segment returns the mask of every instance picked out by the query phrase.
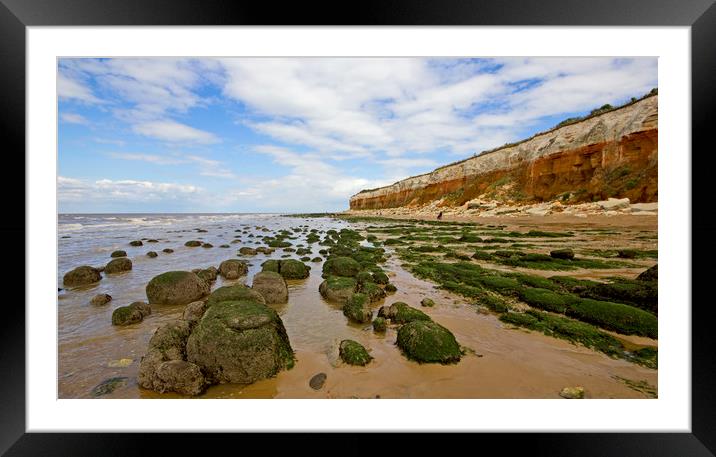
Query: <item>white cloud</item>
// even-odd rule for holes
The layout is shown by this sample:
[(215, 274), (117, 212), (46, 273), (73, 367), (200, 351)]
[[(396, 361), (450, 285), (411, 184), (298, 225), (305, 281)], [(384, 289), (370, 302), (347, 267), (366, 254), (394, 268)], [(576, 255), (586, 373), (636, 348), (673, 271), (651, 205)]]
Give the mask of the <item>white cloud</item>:
[(172, 200), (183, 200), (198, 196), (204, 191), (199, 187), (192, 185), (133, 180), (116, 180), (104, 179), (93, 181), (89, 181), (73, 178), (58, 176), (57, 185), (59, 203), (84, 202), (82, 203), (113, 202), (156, 202)]
[(220, 140), (213, 134), (172, 120), (157, 120), (134, 125), (133, 130), (137, 133), (146, 136), (169, 142), (186, 142), (204, 144), (209, 144), (216, 143)]
[(140, 161), (161, 165), (170, 165), (186, 163), (186, 161), (180, 158), (174, 157), (140, 153), (109, 152), (109, 156), (113, 158), (125, 160)]
[(73, 79), (62, 73), (58, 73), (57, 78), (57, 91), (59, 99), (74, 100), (93, 104), (102, 103), (102, 101), (95, 96), (90, 89), (83, 85), (80, 81)]
[(108, 155), (113, 158), (124, 160), (139, 161), (160, 165), (169, 165), (194, 164), (198, 165), (199, 170), (198, 174), (202, 176), (226, 178), (231, 179), (237, 177), (234, 173), (230, 171), (224, 163), (220, 161), (194, 155), (183, 155), (179, 153), (174, 153), (171, 155), (165, 155), (138, 153), (116, 152), (110, 152)]
[(66, 113), (61, 113), (60, 118), (62, 122), (68, 123), (84, 125), (88, 125), (89, 121), (81, 115), (74, 113), (70, 113), (64, 112)]

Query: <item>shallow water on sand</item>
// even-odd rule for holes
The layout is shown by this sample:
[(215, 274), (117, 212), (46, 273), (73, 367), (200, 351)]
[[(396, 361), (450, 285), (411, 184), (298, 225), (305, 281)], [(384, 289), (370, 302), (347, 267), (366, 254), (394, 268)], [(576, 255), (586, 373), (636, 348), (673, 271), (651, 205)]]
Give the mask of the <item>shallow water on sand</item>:
[[(322, 262), (311, 263), (311, 275), (307, 280), (289, 281), (289, 304), (273, 305), (282, 318), (297, 359), (295, 367), (274, 377), (248, 385), (222, 385), (210, 387), (201, 398), (555, 398), (564, 386), (584, 386), (587, 398), (646, 398), (627, 386), (616, 377), (657, 385), (657, 372), (540, 334), (506, 328), (493, 314), (480, 314), (462, 298), (435, 288), (431, 283), (417, 279), (403, 269), (395, 255), (383, 266), (399, 291), (372, 306), (374, 310), (399, 300), (418, 307), (422, 297), (434, 298), (436, 307), (421, 309), (453, 332), (460, 343), (471, 350), (457, 365), (421, 365), (404, 358), (395, 344), (397, 331), (392, 327), (383, 335), (374, 334), (369, 324), (350, 324), (343, 315), (339, 305), (325, 301), (318, 292)], [(140, 360), (154, 331), (166, 322), (180, 317), (184, 307), (152, 306), (152, 313), (143, 322), (125, 327), (111, 326), (111, 310), (135, 301), (147, 301), (144, 289), (151, 277), (169, 270), (186, 270), (216, 266), (225, 259), (238, 258), (250, 260), (249, 274), (237, 281), (249, 284), (263, 261), (286, 254), (279, 249), (269, 256), (236, 257), (241, 246), (255, 246), (262, 236), (271, 234), (255, 227), (266, 227), (272, 231), (302, 226), (323, 230), (351, 227), (359, 229), (367, 225), (326, 218), (300, 218), (269, 215), (61, 215), (59, 229), (58, 284), (62, 287), (62, 274), (79, 265), (106, 265), (113, 250), (124, 249), (134, 264), (131, 272), (105, 276), (95, 286), (58, 292), (58, 390), (60, 398), (92, 398), (92, 389), (107, 378), (124, 377), (124, 384), (103, 398), (179, 398), (177, 394), (160, 394), (137, 387), (136, 378)], [(349, 337), (367, 347), (375, 359), (365, 367), (346, 366), (338, 360), (338, 342)], [(98, 293), (109, 293), (114, 299), (103, 307), (92, 307), (88, 301)], [(321, 371), (327, 374), (326, 384), (318, 392), (309, 387), (310, 378)], [(210, 242), (214, 248), (187, 248), (183, 243), (194, 239)], [(311, 258), (324, 246), (305, 244), (305, 233), (299, 233), (300, 240), (291, 240), (294, 245), (303, 243), (312, 248)], [(128, 246), (129, 241), (142, 238), (157, 239), (159, 243), (146, 243), (140, 247)], [(239, 234), (242, 242), (223, 249), (218, 246), (231, 242)], [(116, 366), (119, 359), (132, 359), (127, 366)], [(150, 249), (160, 254), (155, 259), (145, 256)], [(219, 278), (213, 288), (231, 283)], [(234, 231), (247, 228), (255, 237)], [(167, 246), (175, 250), (170, 255), (162, 252)]]

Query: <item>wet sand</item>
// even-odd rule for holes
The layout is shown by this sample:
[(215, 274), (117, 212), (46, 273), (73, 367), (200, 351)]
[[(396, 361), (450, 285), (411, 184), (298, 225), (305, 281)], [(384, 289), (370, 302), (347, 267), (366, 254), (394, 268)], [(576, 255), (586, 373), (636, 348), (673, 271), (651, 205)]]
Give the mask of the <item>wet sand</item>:
[[(395, 344), (397, 329), (391, 328), (383, 335), (373, 333), (370, 324), (350, 324), (341, 312), (340, 305), (325, 301), (318, 292), (322, 263), (311, 263), (311, 275), (306, 281), (289, 281), (289, 304), (275, 306), (284, 323), (297, 359), (294, 369), (279, 373), (276, 377), (247, 385), (221, 385), (210, 387), (200, 398), (555, 398), (563, 387), (584, 386), (586, 398), (647, 398), (646, 394), (628, 387), (620, 378), (658, 386), (658, 372), (544, 335), (507, 326), (494, 315), (480, 313), (461, 297), (436, 288), (433, 284), (416, 278), (402, 268), (398, 257), (393, 255), (383, 267), (391, 276), (399, 291), (372, 305), (372, 309), (401, 300), (417, 308), (423, 297), (435, 299), (436, 307), (420, 309), (452, 331), (469, 353), (456, 365), (417, 364), (406, 359)], [(184, 307), (153, 306), (153, 314), (140, 323), (121, 328), (109, 325), (112, 308), (143, 298), (145, 284), (152, 277), (135, 266), (134, 271), (110, 280), (121, 283), (112, 287), (114, 299), (111, 306), (98, 309), (85, 304), (109, 282), (105, 277), (98, 287), (62, 293), (60, 301), (59, 398), (91, 398), (92, 388), (109, 377), (126, 377), (126, 384), (102, 398), (181, 398), (176, 393), (161, 394), (139, 388), (136, 383), (138, 366), (149, 339), (158, 327), (181, 316)], [(358, 341), (369, 350), (374, 360), (365, 367), (347, 366), (338, 360), (338, 343), (346, 337)], [(204, 266), (192, 257), (192, 252), (209, 254), (180, 247), (174, 262), (176, 270)], [(322, 390), (313, 390), (307, 382), (320, 371), (328, 375)], [(252, 259), (248, 277), (238, 281), (248, 283), (266, 257), (260, 255)], [(313, 227), (317, 222), (323, 228), (348, 225), (328, 223), (323, 220), (299, 220)], [(220, 254), (215, 247), (211, 254), (231, 258), (242, 244), (238, 244)], [(129, 366), (113, 368), (108, 364), (122, 358), (133, 359)], [(542, 217), (540, 227), (560, 223)], [(286, 227), (299, 225), (297, 220), (278, 221)], [(76, 304), (63, 314), (63, 301)], [(515, 220), (500, 219), (499, 223), (520, 224)], [(630, 221), (644, 221), (641, 217), (628, 216)], [(314, 253), (324, 247), (312, 245)], [(227, 284), (219, 279), (214, 287)], [(350, 224), (356, 229), (367, 224)], [(638, 345), (652, 342), (633, 340)], [(579, 224), (595, 225), (582, 219)], [(632, 229), (647, 230), (643, 225)]]

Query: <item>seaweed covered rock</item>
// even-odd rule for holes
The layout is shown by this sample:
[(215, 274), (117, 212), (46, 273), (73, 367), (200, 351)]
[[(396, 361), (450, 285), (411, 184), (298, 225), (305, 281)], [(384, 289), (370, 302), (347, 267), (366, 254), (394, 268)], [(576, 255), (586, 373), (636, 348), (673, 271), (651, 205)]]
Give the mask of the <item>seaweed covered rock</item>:
[(198, 276), (205, 281), (210, 283), (216, 280), (218, 275), (218, 269), (214, 266), (205, 269), (201, 269), (191, 270)]
[(235, 259), (231, 259), (221, 262), (219, 268), (219, 273), (226, 279), (230, 280), (237, 279), (248, 272), (248, 267), (245, 263)]
[(126, 251), (122, 250), (114, 250), (110, 255), (110, 257), (115, 258), (122, 257), (126, 257), (127, 255)]
[(66, 273), (63, 278), (63, 284), (66, 286), (71, 287), (91, 284), (100, 281), (102, 277), (98, 269), (90, 266), (80, 266)]
[(403, 325), (398, 331), (397, 344), (406, 356), (411, 359), (423, 363), (440, 363), (445, 364), (458, 362), (461, 357), (461, 352), (460, 347), (454, 336), (450, 331), (433, 321), (416, 320)]
[(129, 305), (120, 307), (113, 311), (111, 319), (112, 325), (121, 326), (128, 325), (140, 322), (147, 316), (151, 314), (151, 307), (147, 303), (141, 302), (134, 302)]
[(350, 365), (365, 366), (373, 359), (368, 353), (366, 349), (358, 342), (351, 340), (342, 340), (339, 346), (339, 356), (344, 362)]
[(552, 250), (549, 255), (553, 258), (558, 259), (570, 260), (574, 259), (575, 255), (573, 250), (568, 248), (564, 248), (566, 249), (560, 249)]
[(303, 263), (297, 260), (293, 259), (287, 259), (285, 260), (281, 260), (280, 263), (279, 273), (286, 279), (306, 279), (309, 275), (309, 268)]
[(187, 247), (198, 247), (202, 245), (202, 242), (197, 240), (189, 240), (191, 241), (187, 241), (184, 245)]
[(93, 306), (100, 306), (104, 305), (108, 303), (112, 300), (112, 297), (108, 294), (98, 294), (91, 299), (90, 304)]
[(426, 297), (421, 300), (421, 306), (426, 307), (431, 307), (435, 306), (435, 302), (431, 299)]
[(184, 395), (197, 395), (203, 391), (207, 383), (201, 371), (198, 366), (186, 361), (186, 344), (191, 331), (191, 322), (184, 320), (178, 320), (169, 323), (159, 328), (150, 339), (147, 353), (141, 358), (137, 380), (140, 387), (160, 392), (174, 391)]
[(182, 319), (187, 321), (191, 323), (195, 323), (199, 321), (205, 312), (207, 306), (206, 301), (195, 301), (187, 305), (182, 315)]
[(386, 331), (387, 327), (387, 322), (385, 318), (383, 317), (377, 317), (373, 320), (372, 325), (374, 332), (378, 333), (382, 333)]
[(174, 251), (174, 250), (170, 248), (166, 248), (162, 250), (162, 252), (167, 253), (173, 253)]
[(247, 301), (224, 301), (215, 304), (208, 309), (189, 337), (186, 346), (187, 361), (199, 366), (209, 382), (228, 383), (250, 383), (276, 375), (279, 371), (293, 367), (294, 357), (283, 323), (275, 311), (263, 304)]
[(355, 260), (353, 258), (340, 256), (342, 257), (331, 257), (323, 264), (323, 271), (324, 275), (340, 276), (345, 277), (353, 277), (357, 276), (361, 269), (361, 265)]
[(134, 240), (129, 243), (130, 246), (137, 247), (143, 246), (143, 242), (139, 240)]
[(267, 271), (258, 273), (253, 277), (252, 289), (262, 295), (266, 303), (271, 304), (275, 304), (286, 303), (288, 300), (288, 288), (286, 282), (282, 276), (275, 272)]
[(253, 248), (245, 246), (239, 249), (239, 254), (244, 255), (250, 255), (252, 256), (257, 254), (257, 250)]
[(355, 280), (356, 279), (344, 277), (332, 276), (322, 282), (319, 287), (320, 294), (326, 299), (342, 303), (348, 300), (352, 294), (356, 291), (357, 284)]
[(397, 287), (392, 283), (389, 283), (385, 285), (384, 290), (387, 293), (394, 293), (397, 291)]
[(146, 257), (154, 258), (158, 256), (158, 254), (154, 251), (148, 251), (146, 255), (148, 256)]
[(210, 290), (209, 283), (201, 279), (194, 273), (186, 271), (169, 271), (161, 274), (152, 278), (146, 287), (146, 292), (149, 303), (167, 305), (184, 305), (197, 300), (208, 294)]
[(107, 263), (105, 267), (105, 273), (109, 274), (122, 273), (120, 272), (130, 271), (132, 268), (132, 263), (130, 259), (125, 257), (119, 257), (121, 258), (116, 258)]
[(658, 264), (654, 265), (637, 276), (636, 279), (642, 281), (658, 281)]
[(243, 284), (236, 284), (234, 285), (221, 287), (212, 292), (207, 301), (207, 307), (223, 301), (250, 301), (265, 304), (265, 299), (259, 292)]
[(275, 259), (269, 259), (262, 263), (261, 265), (264, 272), (268, 271), (272, 272), (279, 273), (280, 269), (280, 261)]
[(354, 293), (346, 302), (343, 306), (343, 314), (352, 321), (362, 323), (370, 322), (372, 318), (372, 311), (366, 307), (369, 303), (369, 298), (365, 294), (359, 293)]
[(358, 288), (359, 292), (366, 295), (370, 300), (372, 302), (376, 302), (384, 298), (386, 294), (382, 288), (372, 282), (365, 282), (367, 283), (360, 284)]
[(428, 315), (417, 309), (410, 306), (403, 302), (394, 302), (389, 308), (385, 309), (384, 316), (389, 319), (394, 323), (402, 324), (420, 320), (421, 321), (428, 321), (432, 319)]
[(382, 285), (387, 285), (389, 282), (389, 278), (387, 274), (385, 272), (381, 271), (377, 271), (372, 274), (374, 283)]

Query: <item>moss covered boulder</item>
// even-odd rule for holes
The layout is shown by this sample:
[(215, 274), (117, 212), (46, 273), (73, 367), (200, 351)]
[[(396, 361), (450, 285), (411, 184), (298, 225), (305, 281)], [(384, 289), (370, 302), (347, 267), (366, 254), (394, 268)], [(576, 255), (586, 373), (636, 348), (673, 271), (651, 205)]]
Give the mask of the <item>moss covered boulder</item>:
[(243, 284), (236, 284), (234, 285), (221, 287), (212, 292), (207, 301), (207, 307), (223, 301), (250, 301), (265, 304), (265, 299), (259, 292)]
[(344, 362), (350, 365), (365, 366), (373, 359), (361, 344), (352, 340), (342, 340), (339, 346), (339, 356)]
[(184, 305), (197, 300), (208, 294), (210, 290), (209, 283), (201, 279), (194, 273), (186, 271), (170, 271), (154, 277), (146, 286), (146, 292), (149, 303), (167, 305)]
[(257, 273), (253, 278), (252, 289), (262, 295), (266, 303), (271, 304), (276, 304), (287, 303), (288, 299), (288, 289), (285, 279), (278, 273), (269, 271)]
[(384, 290), (387, 293), (394, 293), (397, 291), (397, 287), (393, 284), (391, 283), (389, 283), (385, 285)]
[(111, 253), (110, 257), (115, 258), (122, 257), (126, 257), (127, 255), (126, 251), (122, 250), (116, 250)]
[(102, 277), (98, 269), (90, 266), (80, 266), (66, 273), (63, 278), (63, 284), (68, 287), (80, 286), (90, 284), (100, 281)]
[(198, 247), (202, 245), (202, 242), (197, 240), (189, 240), (191, 241), (187, 241), (184, 245), (188, 247)]
[(421, 306), (426, 307), (433, 307), (435, 306), (435, 302), (431, 299), (426, 297), (421, 300)]
[(286, 259), (280, 261), (279, 273), (286, 279), (303, 279), (308, 278), (310, 269), (303, 262), (293, 259)]
[(105, 273), (110, 274), (114, 274), (132, 270), (132, 263), (130, 259), (125, 257), (119, 257), (121, 258), (116, 258), (107, 263), (105, 267)]
[(270, 259), (261, 264), (262, 268), (262, 271), (266, 272), (267, 271), (272, 272), (279, 273), (280, 269), (280, 260)]
[(139, 240), (134, 240), (129, 243), (130, 246), (137, 247), (143, 246), (143, 242)]
[(134, 302), (129, 305), (120, 307), (113, 311), (111, 319), (112, 325), (121, 326), (128, 325), (140, 322), (147, 316), (151, 314), (151, 307), (147, 303), (141, 302)]
[(386, 295), (385, 291), (376, 284), (372, 282), (366, 282), (358, 286), (358, 291), (366, 295), (369, 299), (371, 303), (379, 301), (385, 297)]
[(195, 323), (199, 321), (205, 312), (207, 307), (206, 301), (194, 301), (196, 302), (189, 303), (184, 310), (182, 315), (182, 319), (187, 321), (191, 323)]
[(323, 264), (323, 271), (324, 275), (328, 275), (346, 277), (356, 277), (361, 270), (361, 265), (355, 260), (349, 257), (331, 257)]
[(387, 322), (385, 318), (383, 317), (377, 317), (373, 320), (372, 325), (374, 332), (379, 333), (383, 333), (386, 331), (387, 327)]
[(397, 343), (399, 347), (408, 358), (423, 363), (440, 363), (445, 364), (458, 362), (461, 357), (461, 352), (460, 347), (453, 334), (447, 329), (432, 321), (417, 320), (404, 325), (398, 330)]
[(415, 321), (428, 321), (432, 319), (428, 315), (417, 309), (410, 306), (403, 302), (396, 302), (389, 306), (385, 311), (385, 317), (390, 319), (394, 323), (403, 324)]
[(361, 293), (354, 293), (346, 302), (343, 306), (343, 314), (352, 321), (359, 323), (363, 323), (370, 322), (372, 318), (372, 311), (366, 307), (370, 304), (369, 297)]
[(552, 250), (549, 255), (553, 258), (558, 259), (570, 260), (574, 259), (575, 255), (573, 250), (568, 248), (564, 248), (566, 249), (560, 249)]
[(658, 279), (658, 264), (656, 264), (652, 267), (651, 267), (640, 274), (638, 275), (636, 279), (642, 281), (657, 281)]
[(245, 246), (239, 249), (239, 254), (244, 255), (248, 255), (252, 256), (257, 254), (257, 250), (253, 248)]
[(98, 294), (91, 299), (90, 304), (93, 306), (100, 306), (104, 305), (108, 303), (112, 300), (112, 297), (108, 294)]
[(245, 263), (235, 259), (231, 259), (221, 262), (219, 268), (219, 273), (226, 279), (230, 280), (237, 279), (248, 272), (248, 267)]
[(150, 339), (147, 352), (141, 360), (137, 379), (139, 386), (162, 393), (171, 391), (190, 396), (197, 395), (203, 391), (207, 384), (205, 377), (197, 365), (186, 361), (186, 344), (191, 332), (191, 322), (183, 320), (177, 320), (160, 327)]
[(374, 283), (382, 285), (387, 285), (389, 282), (389, 278), (387, 274), (385, 272), (381, 271), (376, 271), (372, 273)]
[(275, 311), (263, 304), (247, 301), (226, 301), (210, 306), (189, 337), (186, 345), (187, 361), (199, 366), (209, 382), (228, 383), (250, 383), (276, 375), (279, 371), (293, 367), (294, 357), (283, 323)]
[(198, 276), (202, 279), (210, 283), (215, 281), (218, 276), (218, 269), (214, 266), (205, 269), (201, 269), (191, 270)]
[(162, 252), (167, 253), (173, 253), (174, 251), (174, 250), (170, 248), (166, 248), (162, 250)]
[(324, 298), (341, 303), (346, 302), (356, 290), (357, 283), (354, 278), (331, 276), (322, 282), (319, 287), (319, 292)]

